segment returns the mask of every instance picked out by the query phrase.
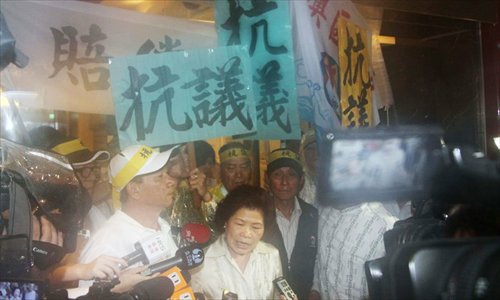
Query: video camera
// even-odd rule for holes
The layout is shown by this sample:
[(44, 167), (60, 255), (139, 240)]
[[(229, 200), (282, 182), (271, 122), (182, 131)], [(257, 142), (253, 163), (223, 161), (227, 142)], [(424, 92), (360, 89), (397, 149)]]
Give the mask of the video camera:
[[(84, 218), (90, 208), (91, 202), (86, 191), (80, 184), (73, 171), (71, 166), (64, 157), (24, 146), (5, 139), (0, 138), (0, 149), (1, 153), (0, 170), (1, 182), (2, 232), (0, 236), (0, 267), (1, 271), (0, 282), (21, 282), (36, 285), (38, 291), (43, 291), (40, 277), (34, 274), (33, 266), (37, 266), (40, 271), (59, 261), (66, 253), (75, 251), (77, 233), (82, 227)], [(33, 240), (33, 231), (32, 216), (36, 218), (45, 217), (58, 230), (63, 232), (63, 243), (62, 247), (45, 242)]]
[[(500, 282), (500, 237), (452, 239), (446, 229), (450, 225), (449, 210), (458, 204), (480, 208), (494, 219), (500, 220), (500, 163), (489, 160), (468, 148), (447, 146), (442, 139), (443, 130), (435, 127), (412, 126), (377, 129), (354, 129), (331, 132), (321, 137), (320, 162), (318, 180), (318, 200), (322, 205), (333, 206), (340, 209), (364, 202), (376, 201), (380, 202), (411, 199), (416, 212), (412, 218), (396, 222), (393, 229), (383, 234), (387, 256), (364, 263), (370, 298), (375, 299), (499, 299), (500, 291), (495, 283)], [(500, 227), (493, 219), (490, 226)]]

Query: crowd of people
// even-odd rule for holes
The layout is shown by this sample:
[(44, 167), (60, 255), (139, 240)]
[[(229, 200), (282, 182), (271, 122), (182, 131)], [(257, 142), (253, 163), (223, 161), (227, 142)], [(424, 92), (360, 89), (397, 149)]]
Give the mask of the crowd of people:
[[(219, 148), (217, 163), (214, 149), (205, 141), (196, 141), (192, 150), (185, 145), (154, 149), (145, 145), (131, 145), (113, 156), (107, 151), (91, 151), (77, 139), (70, 138), (49, 127), (41, 127), (31, 131), (34, 147), (66, 156), (79, 180), (93, 201), (84, 225), (91, 238), (79, 241), (77, 251), (49, 270), (49, 277), (53, 285), (70, 287), (72, 282), (78, 282), (78, 287), (90, 287), (98, 280), (115, 280), (111, 292), (122, 293), (152, 276), (142, 272), (147, 267), (141, 262), (128, 263), (124, 257), (135, 250), (137, 242), (147, 237), (157, 235), (161, 237), (164, 248), (157, 262), (174, 256), (179, 248), (186, 244), (178, 229), (187, 223), (201, 224), (209, 228), (211, 235), (209, 242), (204, 244), (205, 258), (203, 264), (191, 270), (193, 291), (203, 293), (207, 299), (219, 299), (228, 291), (238, 295), (238, 299), (276, 299), (281, 297), (272, 281), (283, 276), (294, 291), (297, 299), (360, 299), (369, 297), (364, 267), (366, 261), (384, 256), (383, 234), (400, 218), (411, 217), (408, 201), (390, 203), (370, 202), (343, 207), (326, 207), (319, 205), (316, 198), (317, 146), (313, 130), (304, 134), (298, 151), (288, 148), (275, 149), (268, 154), (264, 188), (253, 182), (252, 173), (255, 167), (250, 150), (243, 143), (232, 141)], [(34, 222), (42, 236), (34, 236), (62, 247), (61, 232), (43, 217), (33, 217)], [(188, 152), (193, 150), (195, 154), (192, 161)]]
[(0, 282), (0, 300), (35, 300), (39, 299), (38, 296), (38, 288), (35, 284), (31, 283), (13, 282)]

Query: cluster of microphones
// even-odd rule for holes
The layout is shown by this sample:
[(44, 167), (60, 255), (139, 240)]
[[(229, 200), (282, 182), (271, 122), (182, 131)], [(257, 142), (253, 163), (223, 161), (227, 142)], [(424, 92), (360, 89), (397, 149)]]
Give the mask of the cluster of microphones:
[(144, 276), (150, 276), (154, 274), (160, 273), (160, 276), (143, 281), (134, 286), (131, 290), (123, 294), (115, 294), (110, 291), (119, 281), (116, 279), (109, 281), (96, 281), (90, 288), (88, 294), (77, 298), (82, 300), (91, 299), (141, 300), (156, 299), (181, 299), (186, 300), (205, 299), (202, 293), (194, 293), (189, 284), (191, 278), (190, 274), (187, 270), (200, 266), (204, 260), (204, 253), (202, 246), (210, 240), (210, 232), (204, 225), (192, 223), (188, 223), (182, 228), (181, 233), (182, 237), (189, 242), (187, 246), (179, 248), (174, 256), (168, 259), (151, 264), (150, 263), (156, 261), (160, 258), (165, 256), (167, 249), (165, 245), (164, 238), (161, 234), (155, 234), (147, 237), (135, 243), (135, 251), (123, 257), (129, 266), (139, 263), (149, 266), (140, 273)]

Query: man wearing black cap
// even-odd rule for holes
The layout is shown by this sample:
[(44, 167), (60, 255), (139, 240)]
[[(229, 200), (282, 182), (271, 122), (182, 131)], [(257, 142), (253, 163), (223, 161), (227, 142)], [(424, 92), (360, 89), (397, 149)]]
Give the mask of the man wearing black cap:
[(298, 155), (289, 149), (281, 148), (271, 152), (266, 173), (266, 180), (272, 194), (276, 215), (276, 223), (266, 229), (265, 240), (279, 249), (284, 275), (299, 299), (307, 299), (312, 285), (316, 252), (318, 221), (318, 210), (297, 196), (304, 182), (304, 174)]

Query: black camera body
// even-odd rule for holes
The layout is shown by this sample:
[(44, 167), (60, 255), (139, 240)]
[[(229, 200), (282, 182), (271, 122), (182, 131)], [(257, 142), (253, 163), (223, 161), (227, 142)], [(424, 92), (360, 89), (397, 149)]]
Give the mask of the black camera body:
[[(329, 133), (322, 137), (320, 157), (321, 164), (319, 172), (318, 199), (322, 205), (333, 206), (339, 209), (365, 202), (410, 199), (415, 212), (412, 218), (394, 223), (394, 228), (384, 233), (385, 257), (365, 262), (365, 272), (371, 299), (500, 299), (500, 261), (500, 163), (489, 160), (465, 147), (451, 147), (442, 142), (442, 129), (431, 127), (410, 126), (378, 129), (367, 129), (341, 130)], [(450, 227), (453, 216), (449, 218), (450, 208), (463, 205), (474, 213), (472, 222), (487, 218), (492, 220), (470, 230), (451, 232)], [(485, 234), (484, 227), (493, 227)], [(471, 236), (464, 239), (455, 239), (459, 236)], [(479, 237), (482, 235), (491, 235), (494, 237)]]

